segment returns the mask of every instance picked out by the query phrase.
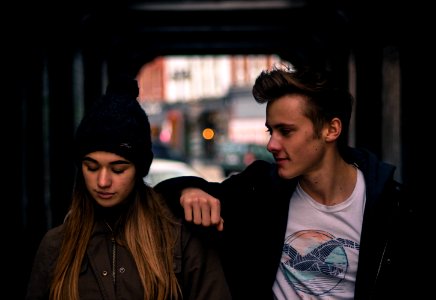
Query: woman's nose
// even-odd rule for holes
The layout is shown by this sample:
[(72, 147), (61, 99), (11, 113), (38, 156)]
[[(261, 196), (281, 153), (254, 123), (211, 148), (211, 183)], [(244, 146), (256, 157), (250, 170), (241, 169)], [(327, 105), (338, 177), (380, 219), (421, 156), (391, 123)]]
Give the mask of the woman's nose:
[(96, 180), (98, 180), (97, 184), (101, 187), (105, 187), (110, 186), (111, 182), (111, 179), (110, 172), (104, 168), (99, 172), (98, 179)]

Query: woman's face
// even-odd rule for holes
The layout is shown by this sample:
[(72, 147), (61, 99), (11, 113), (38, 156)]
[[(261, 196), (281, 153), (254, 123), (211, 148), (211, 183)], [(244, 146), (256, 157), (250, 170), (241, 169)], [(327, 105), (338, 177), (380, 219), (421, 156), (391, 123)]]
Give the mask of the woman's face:
[(133, 163), (118, 155), (113, 153), (101, 151), (98, 151), (87, 154), (82, 161), (82, 171), (87, 189), (98, 204), (103, 207), (113, 207), (123, 202), (129, 195), (133, 189), (135, 184), (136, 167)]

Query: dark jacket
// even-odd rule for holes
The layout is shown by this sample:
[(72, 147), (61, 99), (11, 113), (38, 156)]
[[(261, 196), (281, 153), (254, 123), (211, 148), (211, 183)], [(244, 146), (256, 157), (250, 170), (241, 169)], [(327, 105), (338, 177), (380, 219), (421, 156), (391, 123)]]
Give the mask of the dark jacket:
[[(202, 179), (190, 177), (171, 179), (156, 185), (157, 190), (165, 191), (167, 198), (174, 202), (170, 204), (175, 212), (181, 214), (178, 192), (184, 187), (189, 186), (200, 187), (221, 200), (221, 211), (224, 222), (224, 231), (220, 233), (214, 232), (220, 241), (223, 264), (234, 299), (272, 299), (272, 288), (280, 262), (287, 222), (289, 201), (299, 179), (285, 180), (278, 177), (275, 165), (257, 160), (242, 172), (229, 177), (221, 183), (208, 183)], [(378, 160), (373, 154), (363, 150), (350, 149), (347, 158), (348, 162), (356, 164), (364, 174), (366, 185), (366, 203), (362, 228), (359, 259), (355, 290), (355, 299), (397, 299), (394, 294), (398, 292), (404, 296), (410, 285), (411, 274), (406, 276), (403, 268), (408, 263), (403, 253), (407, 246), (407, 230), (411, 230), (411, 210), (404, 205), (401, 187), (393, 178), (395, 167)]]
[[(79, 279), (80, 300), (88, 300), (104, 299), (109, 300), (122, 299), (131, 300), (135, 299), (144, 300), (143, 291), (134, 261), (127, 249), (117, 244), (116, 249), (116, 285), (113, 284), (111, 270), (113, 249), (111, 240), (112, 234), (108, 227), (103, 224), (97, 224), (89, 243)], [(221, 265), (216, 252), (200, 239), (191, 234), (185, 227), (180, 226), (180, 237), (177, 242), (174, 253), (175, 264), (174, 268), (184, 295), (183, 299), (200, 300), (217, 299), (215, 300), (231, 299), (226, 281), (225, 281)], [(48, 299), (49, 283), (50, 274), (53, 270), (59, 251), (63, 235), (63, 224), (48, 231), (43, 238), (36, 255), (27, 293), (26, 300)]]

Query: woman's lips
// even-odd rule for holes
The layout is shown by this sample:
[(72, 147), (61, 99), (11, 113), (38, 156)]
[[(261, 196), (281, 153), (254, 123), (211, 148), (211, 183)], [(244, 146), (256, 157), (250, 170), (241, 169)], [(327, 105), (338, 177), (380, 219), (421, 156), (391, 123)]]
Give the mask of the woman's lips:
[(98, 197), (102, 199), (109, 199), (113, 197), (114, 193), (102, 192), (97, 192)]

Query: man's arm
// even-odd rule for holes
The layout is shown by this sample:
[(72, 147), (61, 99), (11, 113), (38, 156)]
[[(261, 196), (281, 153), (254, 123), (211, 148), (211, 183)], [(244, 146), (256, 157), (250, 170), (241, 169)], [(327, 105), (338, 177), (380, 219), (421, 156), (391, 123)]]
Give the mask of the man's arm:
[(163, 194), (172, 211), (179, 217), (184, 218), (189, 222), (200, 225), (204, 227), (214, 226), (219, 230), (223, 230), (223, 223), (221, 207), (225, 207), (227, 212), (231, 211), (236, 213), (240, 210), (234, 208), (251, 205), (250, 201), (238, 198), (238, 201), (228, 200), (239, 194), (244, 193), (244, 190), (252, 190), (254, 186), (263, 186), (267, 184), (271, 184), (272, 177), (277, 176), (273, 164), (261, 160), (257, 160), (250, 165), (243, 171), (238, 174), (230, 176), (221, 182), (209, 182), (200, 177), (186, 176), (173, 178), (165, 180), (155, 186), (156, 190)]
[(218, 231), (223, 231), (224, 221), (221, 217), (221, 205), (219, 200), (211, 195), (202, 190), (198, 188), (187, 188), (181, 191), (180, 203), (184, 210), (185, 220), (189, 222), (193, 222), (194, 224), (206, 226), (215, 226)]
[(219, 186), (219, 183), (212, 183), (205, 180), (203, 178), (190, 176), (184, 176), (165, 180), (159, 183), (155, 186), (155, 190), (163, 195), (166, 201), (173, 213), (180, 217), (183, 217), (189, 222), (207, 227), (211, 226), (215, 226), (219, 231), (223, 230), (223, 220), (221, 217), (221, 208), (220, 201), (212, 195), (213, 187)]

